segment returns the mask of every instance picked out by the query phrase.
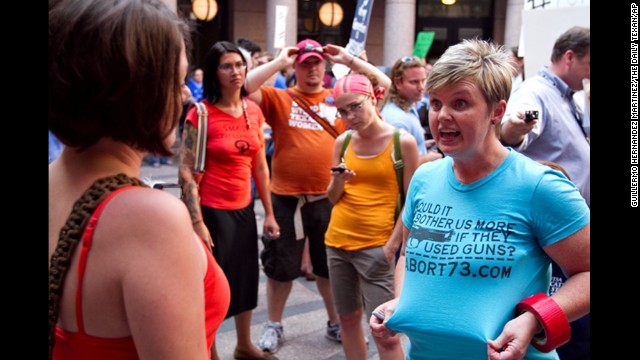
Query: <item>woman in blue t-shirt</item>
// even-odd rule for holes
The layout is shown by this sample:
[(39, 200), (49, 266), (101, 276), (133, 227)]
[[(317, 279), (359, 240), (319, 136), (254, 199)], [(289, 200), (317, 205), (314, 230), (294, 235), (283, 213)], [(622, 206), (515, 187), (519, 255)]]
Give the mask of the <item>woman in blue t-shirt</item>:
[[(590, 312), (590, 211), (577, 189), (565, 176), (501, 144), (497, 133), (510, 91), (512, 69), (508, 55), (500, 46), (481, 40), (466, 40), (447, 50), (434, 66), (428, 78), (427, 89), (430, 99), (429, 124), (439, 148), (447, 155), (443, 160), (427, 163), (417, 169), (409, 186), (403, 216), (403, 246), (396, 270), (396, 298), (377, 307), (370, 319), (370, 329), (379, 346), (388, 348), (381, 360), (402, 358), (404, 351), (393, 338), (400, 332), (409, 336), (406, 359), (559, 359), (555, 349), (568, 341), (571, 333), (569, 324)], [(553, 259), (569, 279), (552, 296), (548, 296)]]

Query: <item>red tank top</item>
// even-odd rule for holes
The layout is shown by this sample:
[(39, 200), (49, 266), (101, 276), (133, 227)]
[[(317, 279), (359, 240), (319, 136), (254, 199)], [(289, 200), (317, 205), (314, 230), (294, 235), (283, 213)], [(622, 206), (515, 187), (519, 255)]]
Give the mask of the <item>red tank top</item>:
[[(82, 237), (78, 274), (78, 283), (76, 295), (76, 317), (79, 331), (75, 333), (66, 331), (58, 326), (56, 328), (56, 341), (53, 351), (53, 360), (91, 359), (96, 360), (117, 360), (139, 359), (132, 336), (120, 338), (102, 338), (85, 334), (82, 312), (81, 294), (82, 282), (87, 261), (88, 253), (91, 247), (93, 232), (102, 211), (107, 202), (118, 193), (136, 186), (128, 186), (113, 191), (100, 203), (95, 212), (91, 217)], [(230, 288), (225, 275), (206, 246), (203, 242), (207, 256), (207, 270), (204, 280), (205, 306), (205, 320), (207, 344), (207, 349), (211, 347), (217, 330), (225, 317), (230, 303)]]

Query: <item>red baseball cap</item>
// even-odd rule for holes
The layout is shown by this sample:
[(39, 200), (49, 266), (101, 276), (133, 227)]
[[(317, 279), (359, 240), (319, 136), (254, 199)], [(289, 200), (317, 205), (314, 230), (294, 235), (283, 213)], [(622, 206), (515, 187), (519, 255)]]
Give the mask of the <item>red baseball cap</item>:
[(302, 62), (306, 59), (312, 56), (317, 57), (322, 60), (324, 60), (323, 52), (323, 48), (317, 41), (310, 39), (304, 39), (297, 44), (297, 48), (299, 49), (297, 60), (298, 64)]

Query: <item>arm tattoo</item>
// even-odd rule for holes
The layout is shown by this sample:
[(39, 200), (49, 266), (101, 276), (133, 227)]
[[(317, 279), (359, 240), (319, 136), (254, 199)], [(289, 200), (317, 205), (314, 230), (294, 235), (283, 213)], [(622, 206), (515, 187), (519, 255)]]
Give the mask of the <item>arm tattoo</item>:
[(193, 175), (193, 170), (195, 162), (196, 141), (198, 129), (194, 127), (191, 123), (185, 122), (181, 144), (181, 148), (179, 166), (179, 183), (182, 189), (182, 199), (188, 209), (193, 222), (202, 219), (200, 205), (199, 190)]

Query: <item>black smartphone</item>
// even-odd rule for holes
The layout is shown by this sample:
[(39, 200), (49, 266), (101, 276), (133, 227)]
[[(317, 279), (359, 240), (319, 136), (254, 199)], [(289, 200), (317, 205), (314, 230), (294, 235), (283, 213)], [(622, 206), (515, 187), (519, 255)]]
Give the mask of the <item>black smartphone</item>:
[(339, 167), (339, 166), (337, 167), (332, 167), (331, 170), (333, 172), (337, 172), (342, 173), (347, 169), (343, 167)]
[(525, 117), (524, 121), (527, 122), (529, 122), (535, 119), (538, 119), (539, 114), (538, 110), (529, 110), (525, 111)]

